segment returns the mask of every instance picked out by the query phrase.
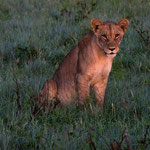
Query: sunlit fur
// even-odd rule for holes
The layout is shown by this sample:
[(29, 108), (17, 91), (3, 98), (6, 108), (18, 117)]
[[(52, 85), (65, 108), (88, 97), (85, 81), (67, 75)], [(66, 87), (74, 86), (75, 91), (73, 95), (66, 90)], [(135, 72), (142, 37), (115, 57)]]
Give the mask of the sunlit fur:
[(95, 94), (95, 97), (100, 107), (102, 107), (104, 101), (105, 91), (107, 84), (109, 73), (110, 73), (114, 56), (118, 53), (120, 43), (125, 32), (128, 26), (129, 22), (127, 19), (123, 19), (116, 23), (110, 22), (106, 22), (102, 23), (99, 19), (91, 19), (91, 26), (94, 31), (86, 35), (79, 41), (78, 45), (73, 48), (64, 59), (59, 66), (52, 79), (47, 81), (40, 92), (39, 97), (39, 103), (41, 104), (51, 100), (58, 100), (64, 104), (70, 104), (73, 100), (77, 100), (77, 102), (83, 103), (85, 99), (89, 98), (89, 88), (92, 87)]

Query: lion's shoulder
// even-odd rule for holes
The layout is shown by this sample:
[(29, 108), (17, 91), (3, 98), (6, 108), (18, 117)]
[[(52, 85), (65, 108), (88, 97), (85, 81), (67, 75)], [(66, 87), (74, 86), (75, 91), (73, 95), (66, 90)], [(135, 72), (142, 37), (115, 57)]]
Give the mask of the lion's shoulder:
[(87, 34), (80, 40), (79, 39), (78, 45), (80, 49), (84, 49), (83, 48), (88, 46), (91, 42), (94, 35), (94, 34), (95, 33), (91, 32)]

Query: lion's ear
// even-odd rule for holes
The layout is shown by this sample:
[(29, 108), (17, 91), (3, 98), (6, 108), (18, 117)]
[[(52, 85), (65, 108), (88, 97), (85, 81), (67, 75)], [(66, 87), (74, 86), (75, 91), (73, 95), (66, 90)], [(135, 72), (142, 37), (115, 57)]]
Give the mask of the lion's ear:
[(121, 19), (122, 20), (118, 21), (117, 25), (118, 24), (121, 28), (123, 31), (124, 33), (128, 27), (129, 23), (130, 22), (126, 19)]
[(93, 31), (96, 35), (97, 31), (99, 31), (102, 24), (103, 24), (99, 19), (95, 18), (94, 18), (92, 19), (91, 20), (91, 26), (93, 30)]

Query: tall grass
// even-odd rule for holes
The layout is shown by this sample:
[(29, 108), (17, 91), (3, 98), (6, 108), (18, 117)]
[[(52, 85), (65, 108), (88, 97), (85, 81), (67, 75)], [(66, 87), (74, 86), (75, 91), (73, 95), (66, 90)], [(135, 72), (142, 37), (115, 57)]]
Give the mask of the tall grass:
[[(124, 130), (126, 128), (132, 150), (133, 149), (150, 149), (149, 133), (150, 117), (150, 61), (149, 40), (147, 45), (140, 34), (146, 39), (149, 39), (150, 25), (149, 15), (150, 13), (150, 2), (145, 0), (134, 0), (130, 1), (116, 0), (87, 1), (81, 0), (58, 0), (54, 1), (50, 0), (4, 0), (0, 0), (0, 93), (0, 149), (93, 149), (111, 149), (111, 145), (117, 145), (113, 140), (120, 141)], [(109, 20), (116, 21), (122, 18), (126, 18), (130, 20), (130, 25), (122, 42), (119, 54), (115, 58), (107, 87), (104, 107), (104, 111), (99, 110), (95, 104), (93, 93), (91, 92), (90, 102), (85, 105), (82, 111), (73, 103), (70, 107), (60, 106), (55, 109), (51, 109), (49, 114), (43, 112), (35, 117), (31, 117), (31, 113), (35, 102), (31, 97), (37, 94), (46, 80), (51, 78), (59, 64), (72, 47), (76, 45), (81, 38), (91, 30), (90, 23), (90, 19), (96, 17), (103, 21)], [(18, 112), (17, 103), (17, 85), (18, 87), (20, 104), (21, 106), (21, 112)], [(124, 140), (121, 144), (122, 149), (128, 146)], [(142, 144), (141, 140), (145, 141)]]

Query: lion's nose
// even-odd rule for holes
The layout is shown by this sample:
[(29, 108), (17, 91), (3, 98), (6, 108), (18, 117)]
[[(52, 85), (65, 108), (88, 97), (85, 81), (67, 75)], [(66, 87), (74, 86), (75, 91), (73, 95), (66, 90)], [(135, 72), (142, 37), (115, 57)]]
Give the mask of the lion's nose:
[(115, 51), (115, 47), (109, 47), (109, 50), (113, 51), (114, 49)]

